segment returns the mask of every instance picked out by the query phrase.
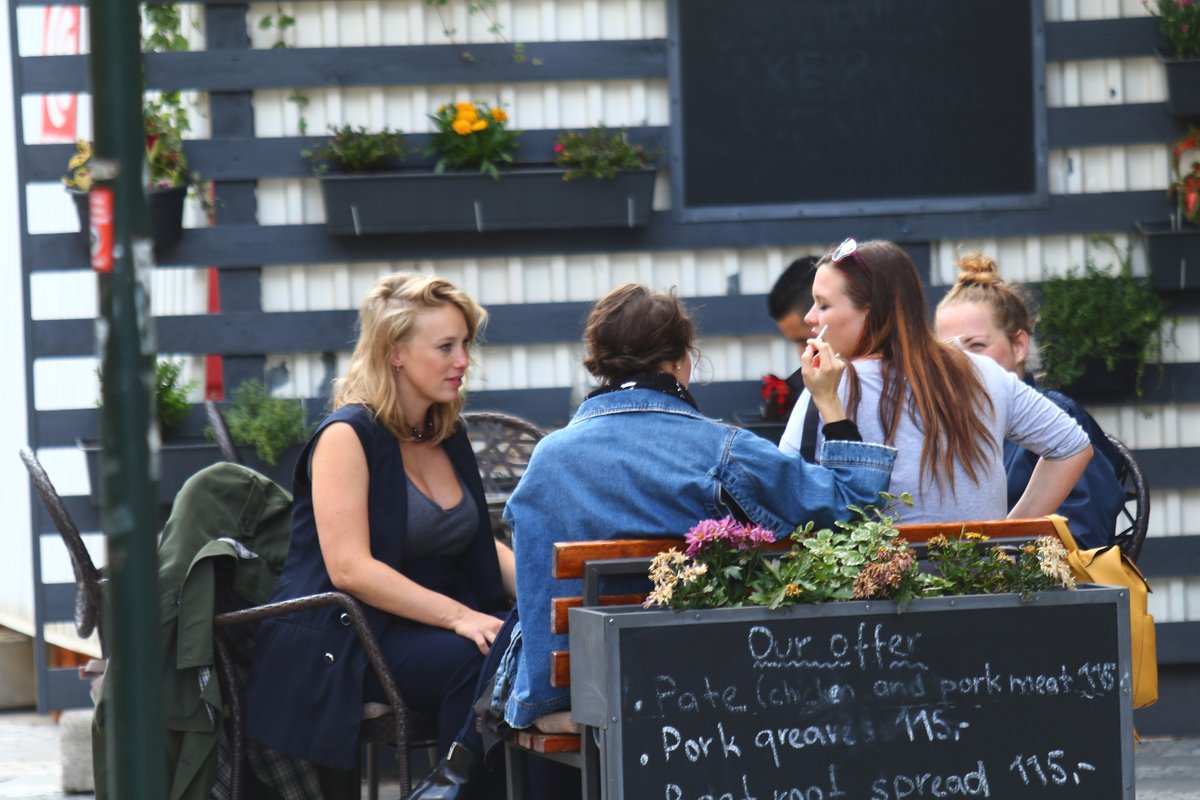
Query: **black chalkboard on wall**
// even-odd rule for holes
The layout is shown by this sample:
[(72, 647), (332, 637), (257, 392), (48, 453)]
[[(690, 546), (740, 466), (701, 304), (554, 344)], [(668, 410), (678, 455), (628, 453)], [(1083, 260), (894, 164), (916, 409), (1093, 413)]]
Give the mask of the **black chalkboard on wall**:
[(775, 218), (1036, 206), (1047, 201), (1042, 0), (671, 0), (672, 173), (676, 214), (683, 220)]
[(880, 613), (880, 603), (835, 603), (774, 613), (755, 608), (712, 612), (571, 611), (573, 716), (601, 728), (610, 797), (709, 800), (911, 800), (934, 797), (1048, 798), (1062, 800), (1132, 800), (1132, 712), (1130, 708), (1127, 605), (1117, 589), (1090, 587), (1026, 605), (1011, 595), (921, 601), (904, 613)]

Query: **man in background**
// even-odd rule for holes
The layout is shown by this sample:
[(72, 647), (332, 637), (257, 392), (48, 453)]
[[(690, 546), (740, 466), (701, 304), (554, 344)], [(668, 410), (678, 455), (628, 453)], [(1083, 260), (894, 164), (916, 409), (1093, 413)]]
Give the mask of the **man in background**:
[[(782, 335), (797, 346), (798, 350), (802, 352), (807, 340), (813, 336), (813, 332), (803, 319), (813, 303), (811, 292), (816, 265), (819, 260), (818, 256), (804, 256), (793, 261), (778, 278), (768, 295), (768, 313), (777, 325)], [(799, 370), (785, 380), (769, 374), (763, 378), (763, 417), (767, 419), (786, 419), (804, 387)]]
[(767, 299), (769, 315), (776, 323), (782, 335), (802, 349), (806, 341), (814, 334), (803, 319), (813, 303), (811, 292), (815, 273), (815, 267), (820, 258), (816, 256), (804, 256), (793, 261), (778, 278), (770, 292)]

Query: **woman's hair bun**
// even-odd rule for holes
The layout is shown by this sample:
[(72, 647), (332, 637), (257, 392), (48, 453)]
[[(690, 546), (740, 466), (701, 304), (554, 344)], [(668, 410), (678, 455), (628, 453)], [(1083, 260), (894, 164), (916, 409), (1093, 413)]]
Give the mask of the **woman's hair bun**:
[(957, 278), (957, 283), (968, 285), (989, 285), (1002, 282), (998, 274), (997, 264), (990, 258), (982, 253), (976, 252), (970, 252), (961, 255), (958, 260), (958, 265), (960, 272)]

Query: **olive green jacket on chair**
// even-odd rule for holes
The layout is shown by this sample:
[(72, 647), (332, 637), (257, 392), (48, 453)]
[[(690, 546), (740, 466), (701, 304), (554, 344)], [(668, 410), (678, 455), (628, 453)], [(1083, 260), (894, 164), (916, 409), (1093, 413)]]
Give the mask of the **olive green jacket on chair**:
[[(212, 625), (216, 595), (215, 569), (219, 558), (230, 559), (233, 566), (232, 588), (244, 606), (268, 602), (287, 552), (291, 529), (292, 495), (267, 478), (243, 466), (222, 462), (199, 471), (186, 482), (178, 494), (160, 540), (158, 582), (163, 664), (162, 672), (165, 721), (164, 751), (170, 800), (207, 800), (216, 774), (216, 741), (224, 707), (215, 664)], [(105, 681), (97, 704), (93, 737), (96, 798), (108, 799), (104, 720), (112, 682)], [(110, 659), (109, 670), (121, 668)]]

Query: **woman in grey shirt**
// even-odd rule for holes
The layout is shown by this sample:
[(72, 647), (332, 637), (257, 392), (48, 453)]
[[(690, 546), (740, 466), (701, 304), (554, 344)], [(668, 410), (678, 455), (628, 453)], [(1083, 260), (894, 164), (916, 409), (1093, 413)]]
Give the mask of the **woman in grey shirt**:
[[(813, 287), (814, 304), (804, 319), (849, 363), (840, 390), (850, 418), (856, 421), (864, 441), (889, 444), (899, 449), (891, 481), (892, 493), (911, 492), (915, 507), (901, 514), (906, 523), (1036, 517), (1055, 512), (1093, 456), (1088, 437), (1078, 425), (1058, 407), (987, 358), (971, 355), (936, 339), (927, 321), (924, 295), (915, 266), (904, 251), (892, 242), (876, 241), (859, 244), (849, 239), (819, 261)], [(1008, 508), (1002, 446), (1007, 438), (1041, 456), (1026, 491), (1010, 512)], [(779, 445), (784, 451), (801, 451), (807, 398), (800, 397)]]

